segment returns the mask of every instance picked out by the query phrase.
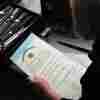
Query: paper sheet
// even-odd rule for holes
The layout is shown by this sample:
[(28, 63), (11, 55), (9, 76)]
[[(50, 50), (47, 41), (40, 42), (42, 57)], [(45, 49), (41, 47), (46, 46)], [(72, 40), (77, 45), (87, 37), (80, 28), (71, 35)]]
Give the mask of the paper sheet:
[(65, 56), (58, 50), (53, 47), (49, 44), (42, 40), (33, 33), (30, 33), (30, 35), (28, 37), (22, 44), (15, 52), (10, 59), (22, 70), (27, 74), (29, 75), (30, 79), (32, 79), (33, 75), (38, 73), (39, 74), (45, 78), (46, 77), (51, 85), (57, 92), (57, 93), (61, 94), (62, 97), (69, 98), (76, 98), (81, 96), (81, 92), (80, 79), (85, 72), (86, 70), (80, 63), (76, 62), (69, 57), (71, 56)]

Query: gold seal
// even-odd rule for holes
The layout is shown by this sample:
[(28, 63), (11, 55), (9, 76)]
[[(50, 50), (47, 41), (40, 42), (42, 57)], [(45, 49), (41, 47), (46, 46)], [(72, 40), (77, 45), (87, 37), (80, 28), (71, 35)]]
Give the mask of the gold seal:
[(46, 62), (46, 61), (49, 57), (50, 56), (50, 52), (47, 50), (41, 48), (37, 48), (31, 47), (33, 48), (28, 48), (30, 49), (26, 50), (25, 54), (24, 52), (23, 60), (25, 64), (30, 64), (37, 63), (37, 62), (42, 64), (42, 63)]

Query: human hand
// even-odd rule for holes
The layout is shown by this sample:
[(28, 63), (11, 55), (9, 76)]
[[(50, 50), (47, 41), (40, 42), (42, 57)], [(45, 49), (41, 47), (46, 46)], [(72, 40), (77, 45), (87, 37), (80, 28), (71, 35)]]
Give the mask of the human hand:
[(42, 90), (42, 94), (45, 96), (47, 96), (51, 98), (51, 100), (60, 100), (61, 98), (59, 94), (57, 93), (56, 92), (50, 85), (47, 79), (42, 77), (38, 75), (35, 75), (33, 78), (33, 83), (37, 85), (36, 86), (40, 89), (41, 92)]

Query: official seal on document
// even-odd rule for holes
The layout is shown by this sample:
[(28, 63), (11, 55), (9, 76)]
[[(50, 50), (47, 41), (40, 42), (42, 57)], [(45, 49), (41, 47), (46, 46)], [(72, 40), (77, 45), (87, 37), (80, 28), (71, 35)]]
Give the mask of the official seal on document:
[(24, 52), (23, 58), (23, 62), (27, 64), (41, 63), (41, 64), (46, 62), (50, 56), (50, 52), (47, 50), (39, 48), (32, 47), (28, 49)]

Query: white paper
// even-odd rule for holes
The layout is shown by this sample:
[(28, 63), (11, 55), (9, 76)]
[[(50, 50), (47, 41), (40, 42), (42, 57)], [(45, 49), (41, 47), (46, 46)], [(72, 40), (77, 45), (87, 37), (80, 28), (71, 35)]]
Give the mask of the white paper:
[(80, 79), (82, 77), (86, 70), (80, 63), (76, 62), (69, 57), (64, 56), (61, 52), (45, 42), (35, 35), (36, 34), (31, 33), (28, 37), (16, 51), (12, 56), (10, 59), (22, 70), (29, 75), (30, 79), (32, 79), (33, 75), (38, 73), (39, 74), (45, 78), (46, 77), (51, 85), (62, 97), (69, 98), (76, 98), (81, 96), (81, 92)]

